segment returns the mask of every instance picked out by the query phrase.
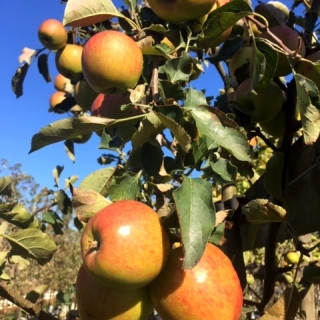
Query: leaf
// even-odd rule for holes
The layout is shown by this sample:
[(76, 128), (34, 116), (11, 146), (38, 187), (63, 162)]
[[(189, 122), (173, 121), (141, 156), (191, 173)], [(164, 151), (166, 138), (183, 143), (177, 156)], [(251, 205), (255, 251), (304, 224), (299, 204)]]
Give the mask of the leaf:
[(204, 39), (216, 38), (224, 31), (235, 24), (241, 19), (251, 14), (252, 14), (252, 9), (248, 3), (248, 2), (241, 0), (234, 0), (227, 3), (219, 8), (215, 9), (209, 14), (207, 19), (204, 24), (203, 29), (204, 35)]
[(171, 119), (165, 115), (159, 112), (155, 112), (156, 115), (161, 121), (173, 134), (176, 140), (177, 140), (181, 147), (184, 152), (188, 152), (190, 150), (191, 146), (191, 138), (189, 135), (182, 126), (178, 123)]
[(64, 143), (65, 150), (68, 157), (74, 164), (76, 159), (75, 155), (74, 146), (74, 142), (70, 140), (66, 140)]
[(186, 99), (184, 103), (184, 107), (189, 108), (191, 108), (195, 106), (204, 105), (208, 105), (207, 101), (203, 92), (199, 90), (196, 90), (191, 87), (187, 90), (187, 94)]
[(56, 245), (49, 235), (43, 233), (40, 229), (36, 228), (28, 228), (28, 229), (16, 231), (9, 234), (4, 234), (0, 235), (2, 237), (9, 241), (12, 248), (10, 253), (13, 255), (20, 255), (24, 257), (34, 259), (39, 262), (39, 264), (43, 265), (49, 262), (52, 258), (53, 254), (58, 250)]
[(286, 213), (285, 209), (280, 206), (274, 204), (266, 199), (257, 199), (251, 201), (242, 207), (243, 212), (246, 216), (247, 221), (254, 224), (257, 224), (273, 222), (286, 222)]
[(24, 205), (22, 204), (16, 204), (10, 211), (4, 212), (0, 209), (0, 218), (20, 228), (28, 228), (28, 227), (34, 220), (34, 216), (28, 212)]
[(208, 240), (209, 242), (219, 246), (223, 245), (226, 241), (226, 238), (224, 237), (225, 229), (225, 222), (223, 222), (216, 226), (214, 230), (210, 236)]
[(92, 216), (105, 207), (112, 203), (103, 196), (97, 192), (93, 190), (84, 190), (73, 188), (72, 205), (78, 219), (83, 222), (87, 222)]
[(25, 47), (24, 49), (23, 47), (22, 53), (18, 58), (19, 63), (22, 64), (27, 63), (29, 65), (31, 64), (33, 59), (37, 54), (37, 50), (32, 49)]
[(43, 222), (48, 223), (52, 225), (56, 223), (56, 219), (54, 211), (50, 210), (47, 210), (43, 215), (43, 219), (42, 217)]
[(29, 153), (33, 152), (51, 144), (70, 139), (79, 135), (88, 134), (94, 131), (98, 131), (116, 122), (116, 120), (112, 119), (103, 118), (92, 116), (85, 116), (68, 118), (59, 120), (41, 129), (39, 133), (35, 134), (32, 138), (31, 149)]
[(143, 145), (141, 149), (141, 164), (143, 169), (148, 176), (153, 177), (157, 177), (161, 174), (160, 173), (163, 163), (163, 155), (164, 155), (161, 147), (159, 143), (154, 139), (144, 144), (143, 144)]
[(275, 304), (270, 307), (267, 311), (260, 319), (263, 320), (292, 320), (296, 319), (297, 312), (302, 301), (302, 298), (298, 290), (294, 285), (285, 289), (280, 297)]
[(319, 92), (317, 87), (315, 83), (299, 74), (295, 74), (294, 77), (296, 81), (297, 95), (297, 106), (300, 113), (302, 125), (304, 142), (308, 145), (314, 143), (318, 139), (320, 130), (320, 110)]
[(12, 177), (8, 176), (5, 176), (0, 178), (0, 195), (5, 196), (11, 197), (12, 193)]
[(90, 190), (92, 190), (100, 194), (105, 197), (108, 195), (108, 189), (111, 183), (112, 183), (113, 175), (115, 174), (116, 168), (112, 167), (108, 167), (108, 168), (99, 169), (99, 170), (93, 172), (83, 179), (79, 186), (79, 189), (83, 191)]
[(133, 25), (138, 29), (135, 25), (131, 20), (127, 18), (118, 11), (111, 0), (84, 0), (80, 1), (76, 0), (69, 0), (65, 8), (63, 20), (63, 24), (66, 26), (79, 27), (83, 27), (88, 26), (99, 23), (114, 17), (119, 17), (123, 18), (132, 25)]
[(54, 192), (55, 201), (57, 202), (57, 206), (60, 211), (65, 215), (73, 213), (72, 212), (72, 204), (70, 199), (64, 190), (60, 189), (60, 190)]
[(237, 167), (235, 166), (229, 161), (223, 158), (219, 158), (219, 159), (215, 161), (210, 163), (210, 165), (212, 169), (215, 173), (219, 175), (220, 176), (218, 177), (222, 179), (222, 182), (226, 182), (235, 181), (235, 180), (237, 176)]
[(119, 177), (114, 177), (114, 179), (109, 189), (109, 196), (110, 198), (113, 202), (121, 200), (135, 199), (139, 191), (140, 185), (140, 180), (142, 172), (136, 173), (130, 172), (128, 171)]
[(181, 100), (185, 99), (185, 92), (181, 84), (177, 83), (174, 84), (168, 80), (160, 80), (159, 83), (159, 92), (163, 101), (166, 102), (170, 99), (177, 100)]
[(43, 77), (47, 83), (51, 82), (52, 80), (49, 73), (48, 60), (48, 54), (42, 54), (38, 56), (38, 68), (39, 72)]
[(52, 174), (54, 178), (56, 188), (57, 187), (59, 187), (59, 179), (61, 174), (64, 169), (64, 166), (60, 166), (58, 165), (52, 170)]
[(38, 286), (31, 291), (28, 292), (25, 298), (34, 304), (37, 302), (37, 301), (41, 296), (49, 287), (48, 285), (41, 285), (39, 286)]
[(151, 138), (165, 129), (165, 127), (161, 120), (158, 118), (154, 112), (149, 112), (146, 116), (140, 123), (139, 127), (137, 131), (132, 137), (132, 145), (133, 149), (137, 149), (140, 145), (141, 146)]
[(206, 246), (206, 244), (215, 225), (215, 208), (212, 199), (212, 186), (209, 182), (199, 178), (190, 178), (185, 175), (182, 185), (172, 193), (173, 195), (179, 220), (182, 238), (182, 242), (184, 247), (185, 253), (183, 264), (183, 269), (191, 269), (198, 263), (202, 256)]
[(15, 93), (16, 97), (17, 98), (18, 98), (23, 95), (23, 83), (26, 76), (27, 72), (29, 68), (29, 64), (26, 63), (19, 67), (18, 67), (14, 75), (11, 80), (12, 90)]
[(228, 151), (239, 160), (244, 161), (250, 161), (249, 152), (249, 144), (245, 135), (240, 129), (236, 122), (229, 118), (221, 111), (215, 108), (210, 108), (206, 106), (196, 106), (192, 108), (188, 108), (194, 119), (196, 121), (197, 127), (200, 133), (217, 143)]
[(320, 266), (318, 265), (308, 265), (303, 268), (303, 278), (309, 282), (316, 285), (320, 284)]
[(70, 185), (73, 185), (79, 178), (79, 176), (75, 175), (72, 176), (65, 179), (65, 188), (66, 190), (70, 188)]

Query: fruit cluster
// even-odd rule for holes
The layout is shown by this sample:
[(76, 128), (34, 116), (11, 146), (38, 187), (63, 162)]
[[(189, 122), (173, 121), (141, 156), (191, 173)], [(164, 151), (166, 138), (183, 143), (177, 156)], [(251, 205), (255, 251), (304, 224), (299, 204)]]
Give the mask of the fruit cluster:
[(182, 266), (184, 255), (183, 246), (177, 246), (171, 250), (168, 236), (156, 212), (147, 205), (137, 201), (129, 200), (122, 200), (108, 205), (90, 218), (83, 231), (81, 239), (81, 248), (83, 263), (79, 270), (76, 282), (76, 295), (79, 315), (82, 320), (93, 319), (99, 320), (114, 319), (122, 320), (146, 319), (155, 308), (163, 320), (181, 319), (200, 320), (211, 319), (237, 320), (240, 314), (242, 306), (242, 291), (237, 274), (228, 258), (222, 251), (212, 244), (208, 243), (201, 259), (192, 270), (184, 270)]

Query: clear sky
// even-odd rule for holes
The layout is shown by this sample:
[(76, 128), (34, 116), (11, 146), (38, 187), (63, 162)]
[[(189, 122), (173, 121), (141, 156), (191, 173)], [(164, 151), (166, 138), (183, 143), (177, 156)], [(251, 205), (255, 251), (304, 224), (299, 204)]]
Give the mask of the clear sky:
[[(56, 165), (64, 166), (64, 170), (61, 176), (61, 187), (63, 187), (63, 179), (73, 175), (80, 175), (79, 183), (85, 176), (102, 167), (97, 163), (97, 158), (107, 150), (98, 150), (99, 140), (98, 136), (94, 134), (89, 142), (83, 145), (75, 145), (76, 162), (74, 163), (67, 157), (63, 142), (48, 146), (28, 155), (32, 136), (45, 126), (59, 119), (67, 117), (67, 114), (59, 115), (48, 112), (50, 95), (54, 92), (53, 83), (46, 83), (38, 71), (36, 60), (30, 67), (24, 83), (24, 95), (17, 99), (11, 89), (11, 79), (19, 65), (18, 58), (24, 47), (38, 49), (42, 47), (37, 36), (37, 30), (42, 21), (51, 18), (62, 20), (65, 6), (58, 0), (43, 1), (37, 0), (13, 0), (1, 2), (1, 9), (0, 30), (2, 30), (0, 55), (1, 59), (1, 83), (0, 106), (1, 110), (0, 123), (0, 158), (8, 159), (10, 164), (22, 163), (23, 171), (34, 176), (37, 182), (52, 189), (54, 184), (52, 176), (52, 170)], [(207, 88), (207, 95), (216, 95), (219, 88), (223, 88), (222, 81), (211, 64), (207, 70), (193, 86), (197, 89)], [(52, 79), (57, 75), (54, 63), (54, 54), (49, 55), (49, 66)], [(123, 4), (120, 0), (116, 0), (115, 4), (118, 8)]]

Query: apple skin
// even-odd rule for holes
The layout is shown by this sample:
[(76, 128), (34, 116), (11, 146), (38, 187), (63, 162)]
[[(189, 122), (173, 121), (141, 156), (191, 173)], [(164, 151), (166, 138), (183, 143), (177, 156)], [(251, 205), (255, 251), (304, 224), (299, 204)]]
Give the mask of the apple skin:
[(120, 32), (111, 30), (107, 30), (98, 33), (91, 37), (87, 42), (84, 47), (81, 60), (84, 75), (87, 81), (94, 91), (101, 93), (108, 93), (110, 89), (115, 88), (125, 91), (136, 86), (142, 73), (143, 67), (143, 55), (141, 50), (137, 43), (128, 36)]
[(298, 264), (298, 263), (300, 259), (300, 255), (302, 255), (298, 252), (292, 251), (286, 253), (285, 258), (286, 262), (290, 264)]
[(58, 50), (64, 47), (67, 43), (68, 36), (66, 31), (62, 23), (59, 21), (55, 19), (48, 19), (44, 21), (43, 21), (39, 27), (38, 30), (38, 37), (40, 41), (44, 47), (50, 50)]
[(275, 138), (282, 138), (285, 130), (286, 120), (286, 113), (283, 109), (270, 121), (261, 123), (260, 126), (263, 131), (269, 135), (273, 136)]
[(271, 81), (268, 87), (264, 88), (261, 87), (255, 88), (254, 93), (253, 91), (249, 92), (251, 82), (251, 78), (246, 78), (237, 88), (235, 92), (235, 97), (236, 105), (241, 111), (250, 116), (253, 123), (261, 123), (270, 121), (275, 118), (280, 111), (281, 110), (284, 99), (282, 91), (278, 85), (275, 82)]
[(58, 92), (54, 92), (50, 97), (49, 102), (50, 109), (56, 113), (61, 114), (65, 113), (66, 111), (62, 109), (64, 108), (59, 108), (59, 105), (62, 105), (63, 102), (66, 101), (67, 97), (67, 95), (65, 92), (57, 91)]
[(171, 251), (167, 262), (163, 270), (157, 278), (149, 285), (149, 289), (153, 305), (163, 320), (238, 320), (242, 309), (243, 296), (239, 278), (230, 260), (220, 249), (213, 245), (208, 243), (203, 256), (196, 266), (190, 270), (183, 270), (182, 266), (184, 253), (182, 246)]
[(315, 83), (319, 90), (320, 90), (320, 76), (312, 63), (316, 62), (320, 60), (320, 51), (310, 54), (304, 58), (310, 61), (300, 61), (296, 69), (296, 72), (311, 80)]
[(59, 73), (60, 73), (65, 77), (75, 82), (83, 78), (82, 68), (81, 63), (81, 58), (83, 47), (79, 45), (73, 44), (68, 44), (63, 48), (56, 52), (55, 61), (56, 67)]
[(74, 97), (78, 105), (85, 111), (91, 110), (91, 107), (95, 99), (99, 94), (91, 88), (85, 79), (79, 81), (75, 84), (74, 91)]
[[(244, 46), (240, 48), (239, 49), (230, 60), (228, 66), (229, 70), (229, 74), (232, 79), (237, 80), (236, 74), (238, 69), (241, 68), (248, 70), (248, 78), (250, 75), (253, 67), (251, 62), (253, 61), (253, 47), (249, 46)], [(244, 69), (243, 71), (242, 69), (243, 73), (245, 73)]]
[(89, 274), (97, 280), (112, 288), (129, 290), (141, 288), (151, 282), (160, 272), (164, 266), (168, 256), (170, 248), (168, 237), (164, 229), (156, 212), (148, 206), (140, 202), (132, 200), (123, 200), (110, 204), (91, 217), (84, 230), (81, 239), (81, 244), (82, 258), (85, 266)]
[(71, 84), (71, 80), (65, 77), (61, 74), (60, 73), (55, 77), (54, 84), (54, 88), (58, 91), (66, 92), (71, 93), (73, 93), (73, 85)]
[(156, 15), (162, 19), (174, 23), (187, 22), (198, 19), (204, 16), (209, 13), (215, 3), (216, 0), (148, 0), (148, 3)]
[[(304, 43), (302, 39), (299, 35), (298, 32), (287, 26), (283, 25), (274, 26), (269, 29), (272, 33), (282, 41), (284, 45), (288, 47), (291, 50), (297, 50), (299, 45), (299, 36), (301, 39), (301, 44), (300, 49), (298, 53), (304, 58), (306, 50)], [(281, 77), (286, 76), (292, 73), (291, 67), (290, 67), (287, 56), (283, 53), (278, 52), (278, 63), (275, 72), (274, 77)], [(274, 43), (276, 41), (264, 30), (260, 35), (261, 38), (267, 39)], [(292, 59), (292, 63), (295, 68), (298, 65), (299, 61), (298, 59)]]
[(109, 288), (98, 282), (90, 276), (83, 265), (79, 269), (76, 281), (76, 298), (79, 316), (83, 320), (132, 320), (147, 319), (153, 308), (147, 287), (145, 287), (135, 290), (120, 290)]

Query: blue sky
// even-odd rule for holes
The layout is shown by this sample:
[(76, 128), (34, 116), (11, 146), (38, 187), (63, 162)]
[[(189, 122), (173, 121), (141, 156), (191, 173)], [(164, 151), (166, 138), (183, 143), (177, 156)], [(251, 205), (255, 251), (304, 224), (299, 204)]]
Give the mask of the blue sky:
[[(65, 6), (58, 0), (43, 1), (37, 0), (13, 0), (2, 2), (1, 7), (2, 15), (0, 21), (0, 27), (2, 31), (2, 42), (0, 54), (1, 58), (1, 84), (0, 107), (2, 111), (0, 118), (0, 157), (9, 160), (9, 164), (22, 163), (24, 172), (34, 176), (37, 182), (52, 189), (54, 184), (52, 173), (53, 168), (58, 165), (65, 167), (61, 177), (61, 187), (63, 187), (63, 179), (75, 174), (80, 177), (78, 184), (85, 176), (102, 167), (97, 163), (97, 158), (107, 150), (98, 150), (99, 138), (94, 134), (89, 142), (83, 145), (75, 145), (76, 162), (74, 163), (67, 157), (64, 147), (63, 142), (51, 145), (28, 155), (32, 136), (42, 128), (50, 123), (67, 116), (48, 113), (50, 95), (54, 92), (53, 83), (46, 83), (38, 72), (36, 61), (30, 67), (24, 83), (24, 95), (17, 99), (11, 89), (11, 79), (19, 65), (18, 58), (24, 47), (38, 49), (42, 47), (37, 36), (37, 30), (42, 21), (52, 17), (62, 21)], [(211, 64), (207, 70), (193, 86), (197, 89), (207, 88), (207, 95), (216, 95), (222, 86), (221, 80), (213, 66)], [(54, 54), (50, 54), (49, 59), (49, 66), (52, 79), (57, 75), (54, 63)], [(118, 7), (123, 3), (118, 0), (114, 3)]]

